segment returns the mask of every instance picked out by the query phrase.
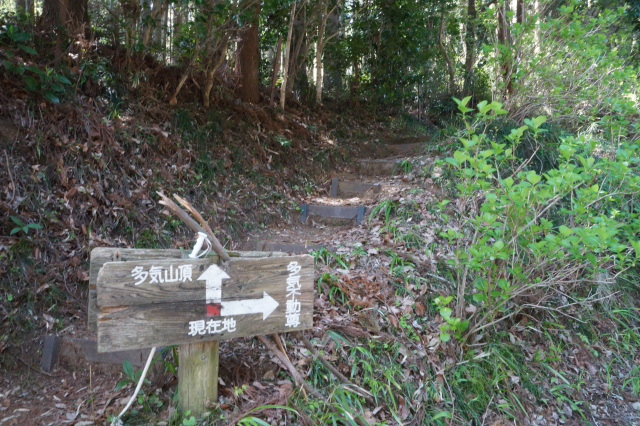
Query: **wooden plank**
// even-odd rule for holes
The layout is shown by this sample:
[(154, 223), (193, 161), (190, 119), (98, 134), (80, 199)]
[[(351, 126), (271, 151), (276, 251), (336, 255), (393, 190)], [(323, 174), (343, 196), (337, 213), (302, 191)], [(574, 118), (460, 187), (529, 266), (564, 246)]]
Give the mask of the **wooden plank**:
[(309, 215), (316, 215), (326, 217), (340, 218), (347, 219), (355, 219), (357, 215), (357, 207), (347, 206), (337, 206), (317, 205), (313, 205), (309, 204), (307, 210)]
[[(224, 302), (259, 299), (264, 298), (264, 291), (279, 304), (265, 320), (260, 312), (227, 316), (207, 316), (207, 306), (204, 299), (159, 304), (127, 305), (106, 308), (102, 305), (102, 311), (98, 316), (98, 351), (102, 352), (106, 351), (190, 343), (300, 330), (311, 328), (313, 324), (313, 282), (314, 266), (313, 257), (308, 255), (277, 257), (257, 259), (232, 259), (224, 269), (231, 278), (223, 281), (221, 290), (224, 314)], [(292, 262), (297, 262), (300, 266), (300, 294), (296, 296), (295, 302), (299, 304), (299, 324), (291, 326), (287, 322), (287, 279), (290, 275), (287, 266)], [(210, 326), (191, 335), (196, 322)], [(221, 323), (225, 320), (233, 320), (235, 324), (232, 330)], [(218, 323), (209, 325), (209, 321), (218, 321)]]
[(323, 217), (342, 219), (356, 219), (356, 223), (359, 224), (363, 218), (366, 210), (366, 206), (338, 206), (316, 205), (312, 205), (304, 203), (301, 207), (301, 222), (305, 224), (309, 215), (315, 215)]
[[(188, 257), (189, 252), (184, 250), (172, 249), (137, 249), (127, 248), (97, 247), (92, 250), (90, 256), (90, 271), (87, 319), (89, 332), (95, 334), (97, 331), (97, 315), (99, 311), (97, 300), (97, 294), (96, 289), (98, 272), (106, 262), (143, 260), (160, 258), (164, 259), (173, 258), (178, 259)], [(244, 252), (227, 252), (232, 257), (259, 257), (286, 256), (286, 253)], [(213, 262), (218, 263), (218, 257), (215, 253), (211, 252), (206, 256)]]
[(335, 197), (334, 198), (338, 196), (338, 190), (339, 180), (337, 177), (333, 177), (335, 178), (332, 178), (330, 193), (331, 197)]
[(58, 360), (59, 353), (62, 340), (59, 336), (53, 335), (49, 335), (45, 337), (42, 351), (41, 366), (42, 370), (48, 372), (52, 371), (56, 364)]
[[(89, 284), (92, 289), (96, 288), (98, 272), (106, 262), (131, 261), (154, 259), (180, 259), (188, 256), (189, 252), (183, 250), (169, 249), (139, 249), (121, 248), (99, 247), (92, 250), (90, 256), (90, 267)], [(214, 261), (218, 261), (216, 255)]]
[(389, 145), (393, 153), (397, 155), (411, 155), (418, 154), (424, 149), (425, 145), (422, 143), (406, 143), (404, 144)]
[[(153, 260), (118, 262), (108, 262), (104, 264), (98, 275), (98, 292), (97, 301), (99, 308), (103, 309), (107, 307), (117, 306), (186, 301), (205, 299), (205, 287), (204, 282), (197, 279), (214, 263), (209, 259), (157, 259)], [(167, 282), (172, 277), (178, 281)], [(155, 269), (157, 274), (152, 274)]]
[(219, 341), (185, 344), (179, 347), (178, 384), (178, 402), (181, 413), (188, 411), (199, 420), (206, 408), (217, 402), (219, 357)]
[(393, 160), (360, 160), (358, 165), (359, 167), (359, 171), (362, 175), (375, 176), (382, 176), (396, 174), (400, 174), (402, 171), (401, 163), (402, 165), (402, 160), (397, 159)]
[(290, 243), (268, 242), (261, 242), (256, 245), (262, 250), (266, 250), (276, 252), (289, 253), (302, 254), (309, 253), (314, 250), (319, 250), (325, 247), (320, 245), (314, 244), (302, 244)]
[[(179, 259), (190, 254), (182, 250), (168, 249), (137, 249), (125, 248), (97, 247), (92, 250), (90, 256), (89, 286), (87, 318), (89, 333), (96, 333), (97, 328), (97, 315), (98, 311), (96, 287), (98, 273), (102, 267), (106, 262), (152, 259), (157, 258), (174, 258)], [(217, 255), (213, 254), (213, 260), (217, 262)]]
[(362, 195), (369, 191), (375, 194), (380, 193), (381, 189), (381, 185), (377, 184), (357, 182), (340, 181), (337, 188), (337, 195), (347, 196)]

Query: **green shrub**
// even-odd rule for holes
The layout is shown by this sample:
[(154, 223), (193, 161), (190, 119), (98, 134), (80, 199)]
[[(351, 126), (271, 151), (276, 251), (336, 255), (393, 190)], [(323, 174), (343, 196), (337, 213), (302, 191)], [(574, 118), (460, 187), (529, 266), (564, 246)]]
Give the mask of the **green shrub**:
[[(466, 206), (459, 214), (460, 225), (440, 234), (456, 245), (455, 256), (448, 262), (457, 272), (457, 293), (455, 314), (450, 317), (469, 321), (469, 328), (461, 337), (465, 339), (501, 321), (516, 315), (526, 308), (547, 309), (566, 314), (564, 308), (576, 304), (590, 294), (594, 276), (598, 273), (613, 276), (635, 265), (640, 255), (640, 221), (636, 199), (640, 190), (640, 176), (638, 172), (640, 149), (637, 142), (623, 144), (614, 152), (598, 151), (600, 159), (594, 156), (598, 146), (584, 137), (563, 137), (559, 149), (558, 165), (541, 175), (525, 168), (529, 160), (520, 160), (513, 154), (526, 135), (535, 139), (545, 132), (541, 127), (546, 120), (544, 116), (525, 121), (525, 125), (511, 131), (507, 138), (511, 146), (491, 140), (482, 129), (486, 129), (496, 117), (506, 113), (501, 104), (481, 102), (473, 119), (467, 115), (472, 110), (466, 106), (469, 98), (457, 102), (467, 129), (466, 136), (460, 138), (463, 147), (446, 160), (459, 178), (458, 190), (462, 196), (457, 205)], [(477, 309), (469, 316), (464, 309), (473, 303)]]

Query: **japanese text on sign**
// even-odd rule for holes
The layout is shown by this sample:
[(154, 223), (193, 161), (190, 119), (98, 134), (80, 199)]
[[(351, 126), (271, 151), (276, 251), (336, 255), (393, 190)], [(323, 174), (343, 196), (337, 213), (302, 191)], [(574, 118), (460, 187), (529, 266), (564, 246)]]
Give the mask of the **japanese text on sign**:
[(192, 271), (193, 265), (189, 264), (185, 265), (180, 265), (174, 269), (173, 265), (170, 265), (169, 268), (164, 268), (160, 266), (151, 266), (147, 271), (141, 266), (136, 266), (131, 272), (132, 277), (137, 280), (134, 285), (139, 285), (150, 279), (150, 283), (167, 283), (192, 281)]
[(189, 330), (188, 335), (192, 336), (210, 334), (218, 334), (227, 331), (231, 333), (236, 331), (236, 322), (234, 318), (225, 318), (221, 320), (205, 320), (189, 321)]
[(286, 321), (285, 326), (290, 327), (298, 327), (300, 323), (301, 302), (295, 298), (301, 294), (300, 274), (301, 266), (295, 261), (291, 261), (287, 267), (289, 275), (286, 281), (286, 295), (287, 299), (286, 302), (286, 309), (285, 313), (286, 317)]

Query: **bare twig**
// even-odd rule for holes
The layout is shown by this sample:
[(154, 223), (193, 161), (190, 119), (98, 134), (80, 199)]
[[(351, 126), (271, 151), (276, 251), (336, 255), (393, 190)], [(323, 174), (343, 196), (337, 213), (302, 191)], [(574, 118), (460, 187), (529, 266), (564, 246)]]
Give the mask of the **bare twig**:
[(11, 172), (9, 160), (7, 151), (5, 149), (5, 156), (7, 167), (7, 171), (9, 175), (11, 181), (12, 187), (12, 196), (8, 203), (11, 203), (15, 199), (16, 185)]
[(187, 226), (196, 232), (202, 232), (208, 235), (211, 241), (213, 249), (223, 261), (229, 261), (230, 257), (229, 256), (202, 217), (187, 201), (177, 197), (177, 198), (182, 204), (183, 200), (189, 207), (190, 212), (206, 225), (207, 230), (201, 226), (174, 202), (169, 198), (160, 192), (156, 192), (161, 198), (160, 203), (181, 219)]
[(353, 383), (330, 363), (319, 353), (315, 349), (305, 336), (300, 332), (296, 332), (295, 335), (298, 339), (302, 341), (305, 347), (310, 351), (313, 356), (317, 359), (337, 378), (344, 384), (352, 388), (366, 400), (370, 404), (376, 404), (372, 397), (370, 393), (358, 386)]
[(30, 364), (25, 361), (21, 358), (17, 358), (20, 362), (29, 368), (41, 374), (51, 377), (57, 377), (57, 376), (47, 372)]
[[(278, 333), (274, 333), (272, 336), (278, 348), (287, 359), (290, 363), (291, 362), (285, 349), (283, 345), (280, 337)], [(306, 393), (303, 387), (302, 391), (305, 397), (306, 399), (307, 397)]]
[(294, 379), (297, 385), (302, 386), (307, 392), (315, 397), (320, 399), (324, 399), (324, 397), (308, 384), (297, 370), (284, 354), (280, 352), (274, 343), (264, 336), (256, 336), (256, 338), (262, 342), (285, 366)]

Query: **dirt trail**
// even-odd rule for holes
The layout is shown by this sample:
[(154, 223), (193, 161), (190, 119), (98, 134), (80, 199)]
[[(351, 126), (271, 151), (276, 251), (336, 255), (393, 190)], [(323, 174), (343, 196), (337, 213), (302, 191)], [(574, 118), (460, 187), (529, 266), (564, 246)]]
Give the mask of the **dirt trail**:
[[(0, 426), (23, 424), (44, 424), (48, 425), (69, 424), (81, 425), (102, 424), (108, 415), (119, 412), (130, 396), (132, 390), (128, 385), (116, 391), (113, 386), (123, 379), (122, 364), (88, 363), (80, 348), (60, 358), (58, 366), (49, 373), (39, 368), (42, 357), (42, 341), (45, 335), (53, 333), (80, 336), (86, 334), (84, 321), (79, 320), (61, 330), (42, 330), (38, 337), (23, 344), (24, 355), (20, 360), (21, 368), (9, 370), (0, 377)], [(331, 248), (339, 251), (352, 246), (369, 233), (369, 214), (381, 200), (400, 198), (413, 187), (404, 176), (400, 163), (419, 153), (424, 141), (418, 141), (414, 138), (406, 138), (386, 143), (371, 143), (362, 147), (365, 154), (344, 170), (336, 170), (332, 180), (325, 182), (326, 192), (298, 202), (314, 206), (345, 207), (365, 206), (364, 219), (357, 225), (355, 219), (338, 219), (310, 214), (304, 224), (297, 215), (288, 223), (282, 223), (248, 236), (245, 242), (238, 242), (239, 249), (277, 251), (280, 244), (280, 251), (288, 251), (292, 253), (309, 252), (314, 244)], [(220, 385), (220, 404), (223, 409), (243, 404), (234, 393), (234, 387), (250, 384), (241, 398), (286, 405), (286, 396), (291, 390), (289, 385), (271, 381), (269, 377), (278, 377), (280, 368), (269, 355), (268, 351), (253, 339), (238, 339), (221, 345), (220, 379), (225, 383)], [(152, 422), (171, 418), (174, 408), (171, 402), (176, 380), (174, 376), (164, 372), (163, 363), (158, 363), (156, 371), (151, 373), (152, 388), (147, 389), (147, 395), (155, 395), (158, 406), (150, 410), (156, 412), (148, 420)], [(331, 197), (331, 183), (335, 184), (334, 197)], [(239, 365), (234, 359), (246, 360)], [(274, 400), (274, 395), (280, 395), (280, 400)], [(282, 244), (292, 245), (282, 249)], [(283, 386), (288, 387), (284, 393)]]
[[(313, 210), (304, 219), (304, 212), (287, 223), (279, 223), (272, 227), (250, 234), (240, 246), (243, 250), (281, 251), (291, 253), (307, 253), (319, 247), (336, 249), (341, 246), (353, 246), (361, 233), (356, 231), (369, 227), (368, 219), (370, 214), (381, 201), (403, 198), (403, 194), (413, 189), (413, 185), (405, 175), (410, 171), (410, 163), (423, 153), (426, 144), (431, 138), (404, 137), (363, 147), (364, 155), (354, 160), (350, 165), (334, 172), (331, 179), (320, 184), (326, 189), (321, 193), (298, 202), (303, 205), (328, 207), (314, 214)], [(340, 209), (352, 207), (364, 206), (364, 219), (358, 223), (357, 217), (352, 219), (332, 217), (332, 214), (339, 214), (347, 209)], [(438, 193), (437, 189), (433, 188), (432, 193)]]

